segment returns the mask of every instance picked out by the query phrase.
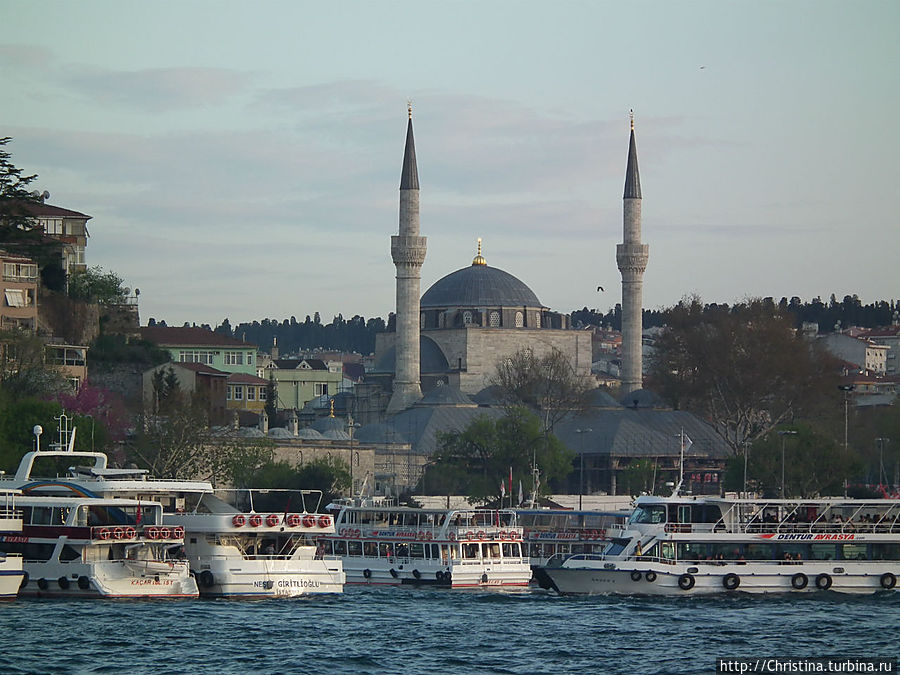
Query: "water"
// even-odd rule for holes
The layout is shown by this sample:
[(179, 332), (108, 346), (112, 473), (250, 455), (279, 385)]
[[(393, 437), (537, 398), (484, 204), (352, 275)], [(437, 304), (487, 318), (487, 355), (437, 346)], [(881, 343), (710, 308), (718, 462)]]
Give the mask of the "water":
[(246, 601), (227, 600), (165, 601), (20, 600), (0, 605), (0, 669), (5, 673), (268, 673), (381, 674), (386, 673), (495, 674), (567, 673), (654, 674), (715, 673), (715, 657), (897, 656), (900, 621), (900, 592), (858, 597), (825, 592), (801, 596), (689, 598), (562, 597), (539, 590), (507, 592), (432, 589), (351, 587), (342, 595), (282, 600)]

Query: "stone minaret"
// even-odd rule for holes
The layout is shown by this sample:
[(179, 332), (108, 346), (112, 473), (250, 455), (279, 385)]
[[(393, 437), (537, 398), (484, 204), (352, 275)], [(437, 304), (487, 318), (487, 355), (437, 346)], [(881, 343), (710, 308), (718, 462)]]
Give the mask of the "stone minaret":
[(641, 191), (632, 112), (630, 139), (624, 191), (624, 243), (617, 245), (616, 258), (622, 277), (622, 394), (626, 395), (642, 387), (642, 280), (649, 256), (649, 246), (641, 243)]
[(391, 237), (391, 255), (396, 268), (396, 310), (395, 373), (392, 396), (387, 409), (389, 415), (407, 408), (421, 398), (420, 370), (420, 271), (426, 255), (426, 238), (419, 236), (419, 188), (410, 104), (408, 108), (409, 117), (400, 186), (399, 235)]

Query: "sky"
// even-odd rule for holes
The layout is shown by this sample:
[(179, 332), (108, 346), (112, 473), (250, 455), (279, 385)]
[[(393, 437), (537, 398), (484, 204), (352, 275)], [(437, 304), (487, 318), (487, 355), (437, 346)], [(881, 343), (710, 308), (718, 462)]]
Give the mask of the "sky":
[(420, 185), (421, 234), (428, 238), (421, 289), (471, 263), (480, 237), (486, 262), (523, 280), (546, 306), (562, 313), (585, 307), (606, 311), (622, 298), (614, 247), (623, 240), (622, 201), (631, 108), (634, 114), (643, 198), (642, 238), (651, 251), (644, 279), (644, 308), (667, 308), (688, 295), (727, 304), (751, 297), (859, 296), (863, 303), (900, 298), (900, 188), (900, 39), (900, 2), (887, 1), (530, 1), (198, 1), (0, 0), (0, 136), (9, 136), (13, 164), (39, 176), (33, 187), (51, 192), (49, 203), (91, 215), (87, 263), (115, 273), (140, 292), (140, 320), (218, 324), (309, 315), (383, 317), (394, 310), (395, 282), (389, 238), (398, 231), (399, 182), (407, 121), (407, 101), (411, 99)]

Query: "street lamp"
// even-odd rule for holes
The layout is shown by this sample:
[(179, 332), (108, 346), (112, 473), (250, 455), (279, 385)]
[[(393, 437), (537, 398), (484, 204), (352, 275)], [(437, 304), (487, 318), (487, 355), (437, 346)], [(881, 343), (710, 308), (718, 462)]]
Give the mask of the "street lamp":
[[(887, 483), (887, 474), (884, 468), (883, 453), (884, 455), (884, 445), (890, 441), (890, 438), (877, 437), (875, 440), (879, 447), (880, 451), (879, 478), (879, 484), (884, 485)], [(884, 481), (882, 481), (882, 474), (884, 474)]]
[(579, 486), (579, 510), (582, 510), (582, 498), (584, 490), (583, 488), (584, 468), (583, 434), (592, 432), (592, 428), (586, 428), (582, 429), (576, 429), (575, 432), (579, 434), (580, 448), (580, 463)]
[(849, 397), (849, 393), (854, 390), (855, 386), (851, 384), (838, 385), (839, 389), (844, 392), (845, 414), (845, 432), (844, 439), (845, 451), (848, 451), (848, 415)]
[(780, 430), (777, 432), (781, 437), (782, 442), (781, 445), (781, 465), (781, 498), (785, 499), (785, 436), (789, 435), (793, 436), (797, 435), (798, 432), (794, 430)]

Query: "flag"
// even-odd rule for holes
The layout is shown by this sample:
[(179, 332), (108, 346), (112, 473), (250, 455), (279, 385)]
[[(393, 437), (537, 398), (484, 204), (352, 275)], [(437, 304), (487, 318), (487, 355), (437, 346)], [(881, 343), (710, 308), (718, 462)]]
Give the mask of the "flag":
[(513, 470), (512, 466), (510, 466), (509, 471), (509, 492), (512, 497), (513, 491)]
[(686, 452), (689, 450), (692, 445), (692, 441), (685, 433), (683, 436), (683, 451)]
[(522, 481), (520, 479), (519, 483), (518, 500), (518, 504), (520, 505), (524, 502), (523, 489)]
[(505, 484), (503, 480), (501, 480), (500, 483), (500, 489), (501, 499), (504, 498), (506, 493)]

